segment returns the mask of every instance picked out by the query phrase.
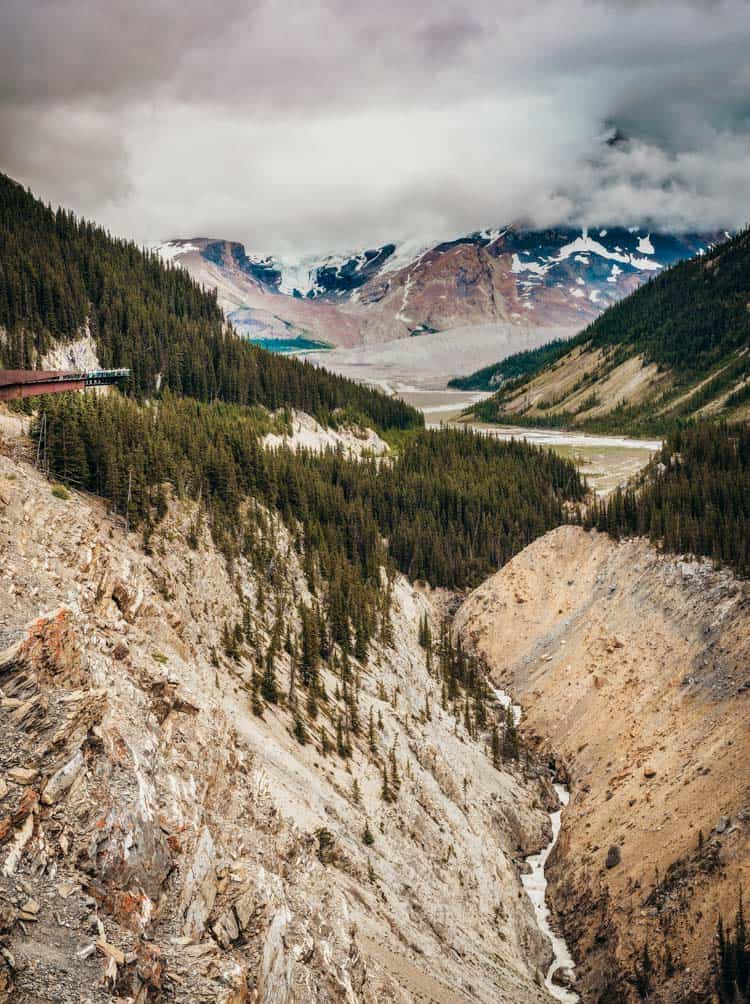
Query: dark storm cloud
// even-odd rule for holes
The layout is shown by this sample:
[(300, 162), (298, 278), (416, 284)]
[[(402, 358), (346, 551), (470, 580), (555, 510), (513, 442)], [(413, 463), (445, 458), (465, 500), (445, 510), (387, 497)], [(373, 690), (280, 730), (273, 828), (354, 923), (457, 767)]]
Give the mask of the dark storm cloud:
[[(141, 240), (211, 231), (261, 247), (358, 245), (410, 234), (449, 235), (522, 217), (532, 222), (638, 222), (647, 217), (672, 226), (734, 226), (746, 222), (750, 200), (750, 77), (745, 60), (750, 40), (750, 7), (745, 0), (630, 2), (618, 0), (476, 0), (470, 7), (458, 2), (329, 0), (321, 3), (272, 0), (135, 0), (5, 0), (0, 6), (0, 166), (54, 201), (61, 201)], [(602, 141), (611, 122), (627, 134), (629, 141), (609, 148)]]

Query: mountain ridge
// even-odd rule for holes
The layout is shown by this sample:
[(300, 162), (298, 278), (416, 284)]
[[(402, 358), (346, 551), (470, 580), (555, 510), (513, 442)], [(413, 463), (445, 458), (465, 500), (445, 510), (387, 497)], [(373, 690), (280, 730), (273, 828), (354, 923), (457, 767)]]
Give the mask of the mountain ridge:
[(536, 231), (514, 224), (439, 241), (413, 239), (350, 252), (292, 257), (247, 251), (243, 243), (212, 238), (175, 239), (152, 246), (158, 254), (188, 269), (199, 281), (215, 286), (227, 317), (248, 337), (279, 338), (290, 334), (345, 345), (383, 341), (481, 323), (502, 322), (523, 326), (583, 326), (616, 301), (674, 262), (705, 252), (723, 237), (721, 232), (672, 234), (642, 227), (575, 228), (565, 226)]
[(660, 433), (682, 420), (695, 417), (746, 420), (750, 414), (750, 231), (745, 230), (699, 257), (679, 263), (610, 308), (570, 342), (531, 351), (522, 359), (505, 359), (488, 378), (501, 381), (497, 394), (473, 407), (474, 415), (482, 420), (514, 424), (567, 426), (595, 431)]

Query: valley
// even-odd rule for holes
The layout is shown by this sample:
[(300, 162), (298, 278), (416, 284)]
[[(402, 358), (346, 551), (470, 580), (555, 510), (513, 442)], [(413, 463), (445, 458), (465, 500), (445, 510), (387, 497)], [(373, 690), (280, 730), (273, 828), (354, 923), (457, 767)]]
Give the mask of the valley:
[(560, 774), (571, 781), (571, 800), (563, 815), (562, 836), (549, 864), (551, 898), (574, 952), (583, 1000), (630, 1001), (644, 998), (678, 1002), (705, 1000), (717, 915), (733, 916), (746, 872), (750, 824), (747, 716), (748, 586), (726, 570), (716, 571), (710, 563), (661, 554), (641, 539), (615, 543), (604, 535), (565, 526), (534, 543), (467, 598), (455, 617), (458, 634), (488, 661), (494, 681), (523, 705), (527, 735), (556, 760)]
[[(320, 718), (310, 719), (304, 743), (294, 732), (306, 690), (295, 699), (294, 659), (281, 649), (274, 667), (280, 702), (255, 711), (253, 660), (248, 651), (230, 656), (222, 626), (254, 614), (253, 645), (263, 650), (272, 642), (278, 598), (311, 601), (295, 549), (282, 524), (270, 517), (264, 535), (276, 563), (264, 576), (242, 556), (230, 570), (205, 528), (195, 537), (195, 505), (174, 499), (145, 553), (140, 539), (98, 500), (73, 492), (64, 497), (25, 462), (25, 423), (7, 416), (0, 445), (0, 595), (4, 794), (0, 798), (10, 842), (4, 846), (0, 887), (5, 960), (0, 995), (15, 1002), (77, 1001), (77, 987), (87, 986), (92, 1002), (110, 1001), (113, 986), (180, 1001), (327, 1000), (470, 1002), (541, 1004), (548, 999), (536, 977), (552, 959), (522, 886), (523, 859), (549, 842), (549, 814), (557, 800), (545, 771), (512, 762), (497, 770), (486, 751), (442, 704), (441, 686), (416, 630), (425, 615), (438, 635), (441, 594), (393, 581), (392, 644), (376, 645), (366, 666), (353, 661), (363, 731), (346, 757), (336, 753), (336, 720), (321, 697)], [(321, 666), (320, 691), (332, 695), (341, 686), (340, 669)], [(381, 754), (399, 794), (384, 801)]]
[[(545, 381), (576, 395), (569, 359), (602, 361), (607, 392), (671, 380), (667, 365), (583, 344), (569, 303), (555, 310), (560, 269), (581, 273), (567, 298), (597, 315), (599, 296), (572, 296), (583, 283), (661, 271), (656, 234), (553, 234), (508, 229), (413, 252), (379, 249), (318, 267), (304, 296), (274, 260), (222, 241), (169, 242), (156, 256), (41, 202), (8, 179), (0, 178), (7, 289), (0, 305), (2, 363), (9, 367), (114, 366), (129, 372), (121, 391), (58, 395), (1, 411), (0, 435), (0, 1002), (78, 1004), (82, 985), (92, 1002), (243, 1004), (354, 1002), (704, 1004), (715, 990), (715, 924), (723, 917), (730, 939), (750, 845), (750, 787), (746, 750), (750, 437), (743, 428), (706, 423), (635, 439), (616, 404), (604, 433), (536, 400), (503, 423), (505, 394), (530, 395)], [(734, 352), (722, 388), (743, 395), (744, 350), (732, 325), (705, 353)], [(743, 237), (687, 267), (711, 284), (742, 246)], [(667, 272), (593, 322), (600, 327), (671, 282)], [(499, 366), (486, 389), (447, 387), (448, 379)], [(523, 296), (548, 324), (520, 324), (507, 302)], [(304, 351), (302, 358), (248, 344), (250, 335)], [(375, 290), (386, 305), (364, 319), (362, 298)], [(508, 269), (515, 285), (487, 309)], [(405, 337), (391, 338), (395, 300)], [(667, 336), (658, 350), (679, 361)], [(338, 346), (308, 355), (311, 342)]]
[(750, 233), (743, 231), (699, 256), (677, 264), (607, 310), (571, 340), (556, 345), (553, 350), (531, 350), (515, 373), (504, 372), (512, 360), (500, 358), (492, 377), (497, 392), (474, 407), (475, 416), (483, 421), (648, 436), (658, 435), (690, 419), (747, 421), (750, 390), (748, 371), (748, 343), (747, 274), (750, 255)]

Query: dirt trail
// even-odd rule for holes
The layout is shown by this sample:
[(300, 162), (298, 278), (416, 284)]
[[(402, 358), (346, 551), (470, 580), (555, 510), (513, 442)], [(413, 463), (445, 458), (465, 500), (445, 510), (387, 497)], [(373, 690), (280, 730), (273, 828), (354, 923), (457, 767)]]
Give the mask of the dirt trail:
[(548, 873), (552, 897), (576, 957), (584, 1000), (637, 1001), (644, 943), (648, 942), (653, 971), (644, 977), (663, 1002), (705, 1001), (717, 914), (733, 918), (741, 881), (747, 889), (750, 851), (750, 586), (709, 565), (662, 555), (644, 541), (617, 543), (602, 535), (564, 526), (537, 541), (468, 597), (456, 616), (456, 628), (490, 663), (495, 681), (523, 705), (525, 732), (562, 759), (570, 775), (572, 796)]

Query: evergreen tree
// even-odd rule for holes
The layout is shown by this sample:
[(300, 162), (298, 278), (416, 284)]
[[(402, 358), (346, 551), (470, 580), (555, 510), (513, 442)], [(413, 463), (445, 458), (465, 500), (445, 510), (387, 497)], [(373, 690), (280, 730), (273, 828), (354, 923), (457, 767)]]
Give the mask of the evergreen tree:
[(267, 657), (264, 671), (261, 683), (261, 692), (262, 696), (266, 702), (274, 704), (278, 702), (278, 689), (275, 671), (275, 660), (273, 656)]
[(502, 766), (502, 750), (499, 732), (497, 724), (495, 723), (492, 728), (491, 735), (491, 756), (493, 765), (496, 769), (500, 770)]
[(507, 760), (517, 760), (519, 755), (519, 737), (512, 708), (510, 705), (506, 708), (505, 717), (505, 724), (503, 742), (503, 757)]
[(300, 745), (306, 745), (308, 741), (307, 732), (303, 721), (301, 717), (297, 716), (294, 722), (294, 735)]
[(383, 801), (389, 804), (394, 801), (394, 795), (392, 790), (388, 772), (387, 764), (384, 761), (382, 768), (382, 778), (381, 797)]
[(389, 753), (390, 769), (390, 777), (392, 790), (396, 793), (400, 791), (401, 782), (399, 773), (395, 747), (393, 747)]
[(370, 751), (374, 755), (377, 751), (377, 745), (374, 727), (373, 709), (370, 705), (368, 724), (368, 743)]
[(252, 674), (251, 683), (251, 706), (253, 714), (259, 717), (263, 717), (264, 706), (259, 694), (260, 686), (260, 681), (257, 672), (254, 670)]

